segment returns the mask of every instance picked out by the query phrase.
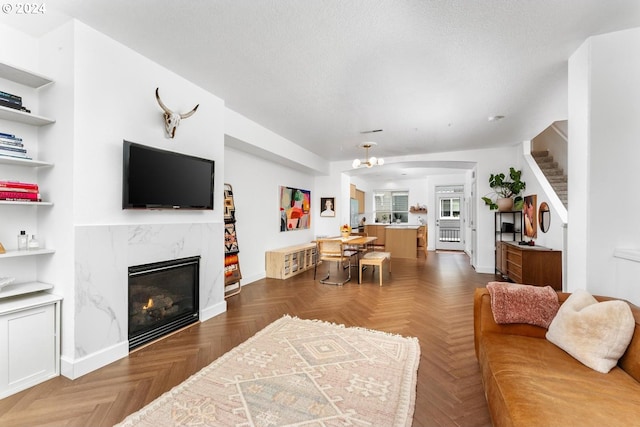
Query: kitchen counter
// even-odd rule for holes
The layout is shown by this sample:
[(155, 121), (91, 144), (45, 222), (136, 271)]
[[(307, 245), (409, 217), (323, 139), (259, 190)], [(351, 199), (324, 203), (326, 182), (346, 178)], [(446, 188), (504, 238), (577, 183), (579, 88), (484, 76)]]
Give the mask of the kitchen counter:
[(417, 258), (417, 233), (419, 226), (417, 225), (390, 225), (385, 228), (385, 251), (390, 252), (392, 258)]

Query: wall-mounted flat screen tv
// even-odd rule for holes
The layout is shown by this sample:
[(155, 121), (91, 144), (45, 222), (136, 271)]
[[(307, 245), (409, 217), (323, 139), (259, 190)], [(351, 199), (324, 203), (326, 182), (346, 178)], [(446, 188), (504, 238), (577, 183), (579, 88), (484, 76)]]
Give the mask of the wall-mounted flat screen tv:
[(155, 148), (124, 140), (123, 145), (123, 182), (122, 203), (123, 209), (190, 209), (213, 210), (214, 173), (215, 163), (211, 160)]

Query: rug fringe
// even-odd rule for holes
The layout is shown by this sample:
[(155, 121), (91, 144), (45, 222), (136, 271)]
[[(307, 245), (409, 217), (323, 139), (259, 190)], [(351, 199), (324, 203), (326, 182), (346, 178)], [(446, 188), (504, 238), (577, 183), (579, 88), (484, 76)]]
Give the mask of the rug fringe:
[(322, 324), (333, 326), (345, 329), (349, 329), (370, 332), (380, 334), (391, 337), (401, 338), (406, 339), (419, 343), (418, 337), (404, 336), (400, 334), (373, 329), (357, 326), (346, 326), (346, 325), (323, 320), (317, 319), (305, 319), (301, 318), (287, 314), (286, 314), (281, 317), (284, 318)]

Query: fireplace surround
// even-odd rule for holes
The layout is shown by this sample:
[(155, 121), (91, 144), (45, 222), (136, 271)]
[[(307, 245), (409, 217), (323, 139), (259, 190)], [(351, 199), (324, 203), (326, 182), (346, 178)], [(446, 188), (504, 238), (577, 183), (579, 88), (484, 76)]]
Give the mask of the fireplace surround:
[(129, 349), (131, 350), (195, 322), (199, 320), (198, 294), (199, 284), (199, 270), (200, 256), (190, 257), (128, 267), (128, 311), (129, 315), (128, 328)]

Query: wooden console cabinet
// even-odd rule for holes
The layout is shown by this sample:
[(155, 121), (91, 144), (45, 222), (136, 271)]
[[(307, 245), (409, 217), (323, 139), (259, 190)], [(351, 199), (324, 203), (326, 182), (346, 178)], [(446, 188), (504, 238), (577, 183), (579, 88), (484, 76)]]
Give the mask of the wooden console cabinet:
[(311, 268), (313, 268), (316, 262), (316, 243), (305, 244), (287, 247), (265, 252), (266, 275), (268, 278), (283, 279), (287, 279)]
[(545, 247), (521, 245), (511, 242), (496, 242), (496, 265), (500, 273), (508, 279), (516, 283), (544, 286), (549, 285), (554, 289), (560, 291), (562, 290), (562, 252), (558, 250), (553, 250)]

